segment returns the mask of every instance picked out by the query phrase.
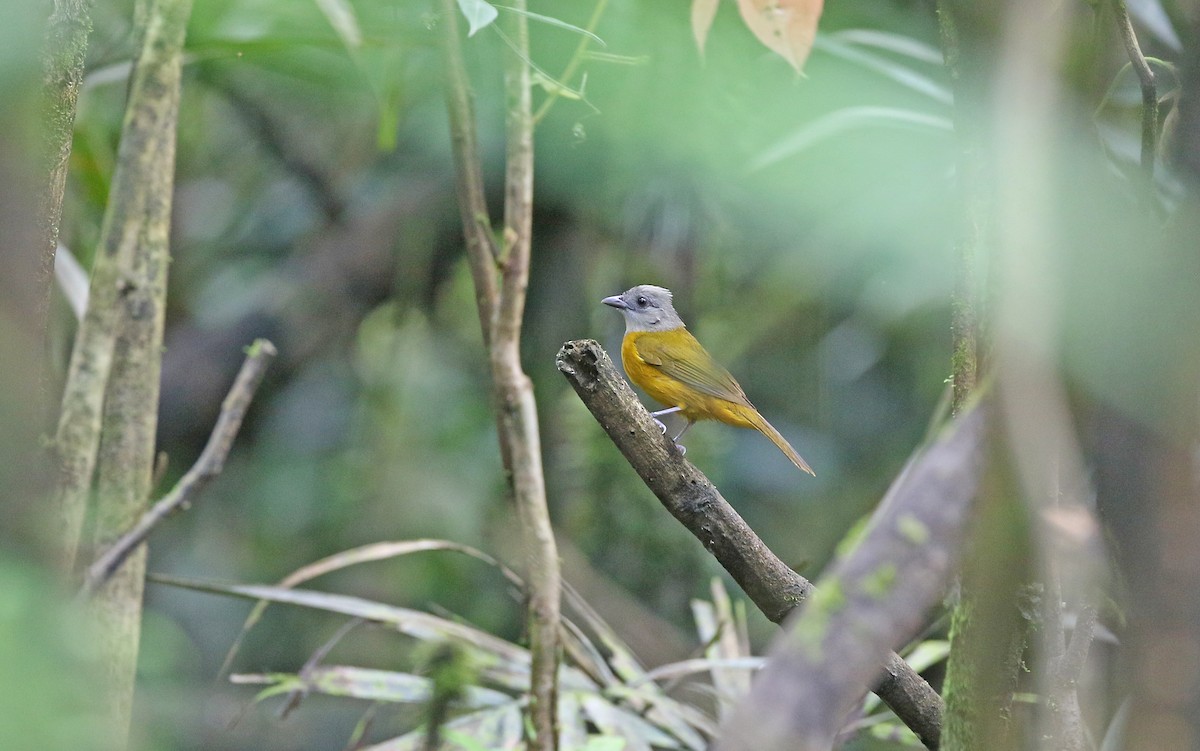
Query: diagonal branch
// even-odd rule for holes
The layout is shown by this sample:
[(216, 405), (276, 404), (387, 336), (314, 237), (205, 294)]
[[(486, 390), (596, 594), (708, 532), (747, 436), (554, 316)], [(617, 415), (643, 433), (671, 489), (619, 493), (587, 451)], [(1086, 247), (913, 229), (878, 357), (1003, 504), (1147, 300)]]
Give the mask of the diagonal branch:
[(128, 557), (149, 535), (155, 527), (175, 511), (184, 507), (213, 479), (221, 472), (248, 408), (271, 360), (276, 356), (276, 348), (264, 338), (254, 342), (248, 350), (246, 359), (222, 406), (221, 412), (206, 445), (199, 458), (171, 490), (140, 518), (134, 526), (99, 556), (87, 570), (80, 592), (80, 597), (89, 598), (114, 574)]
[(901, 646), (918, 634), (931, 607), (941, 599), (969, 521), (982, 469), (987, 407), (977, 404), (963, 411), (935, 440), (913, 457), (894, 481), (861, 535), (828, 566), (812, 599), (784, 625), (748, 695), (722, 725), (718, 751), (817, 751), (830, 748), (851, 711), (861, 700), (863, 690), (892, 646)]
[[(813, 594), (813, 584), (784, 564), (740, 517), (703, 473), (681, 456), (659, 429), (599, 344), (589, 339), (567, 342), (558, 352), (557, 366), (639, 476), (670, 513), (702, 542), (765, 616), (780, 624), (802, 600)], [(938, 747), (943, 703), (935, 691), (894, 652), (885, 659), (883, 674), (873, 690), (931, 750)]]

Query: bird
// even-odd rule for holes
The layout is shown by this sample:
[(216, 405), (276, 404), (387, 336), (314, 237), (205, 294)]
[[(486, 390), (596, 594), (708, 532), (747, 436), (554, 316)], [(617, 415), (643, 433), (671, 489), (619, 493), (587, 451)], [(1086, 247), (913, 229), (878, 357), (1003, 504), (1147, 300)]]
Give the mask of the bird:
[(678, 412), (688, 421), (673, 439), (682, 451), (679, 441), (696, 421), (712, 419), (738, 427), (755, 429), (772, 441), (796, 467), (814, 476), (815, 472), (791, 445), (757, 410), (733, 376), (713, 358), (688, 330), (672, 304), (672, 294), (667, 288), (645, 284), (632, 287), (623, 294), (605, 297), (602, 303), (622, 311), (626, 324), (621, 351), (623, 366), (629, 379), (667, 408), (651, 413), (665, 434), (667, 428), (656, 418)]

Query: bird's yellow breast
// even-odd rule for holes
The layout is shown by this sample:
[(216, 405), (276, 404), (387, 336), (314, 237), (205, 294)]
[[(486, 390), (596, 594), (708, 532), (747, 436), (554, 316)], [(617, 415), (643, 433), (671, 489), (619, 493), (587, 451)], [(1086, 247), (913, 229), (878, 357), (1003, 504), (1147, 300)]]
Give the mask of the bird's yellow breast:
[(645, 391), (650, 397), (668, 407), (679, 407), (682, 415), (690, 421), (711, 419), (739, 427), (755, 427), (750, 416), (754, 409), (704, 392), (664, 372), (661, 366), (646, 362), (638, 353), (637, 342), (652, 339), (670, 345), (669, 349), (681, 353), (682, 357), (694, 356), (697, 362), (707, 361), (707, 355), (685, 327), (664, 331), (639, 331), (627, 332), (622, 343), (622, 362), (628, 378)]

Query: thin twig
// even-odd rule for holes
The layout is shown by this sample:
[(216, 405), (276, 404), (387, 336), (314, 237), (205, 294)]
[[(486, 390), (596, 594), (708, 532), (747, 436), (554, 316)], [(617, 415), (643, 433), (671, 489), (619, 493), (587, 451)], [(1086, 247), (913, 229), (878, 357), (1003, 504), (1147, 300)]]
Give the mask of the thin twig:
[(516, 48), (506, 61), (506, 167), (501, 289), (491, 345), (491, 361), (501, 427), (511, 451), (509, 468), (513, 495), (524, 538), (531, 656), (531, 697), (529, 715), (533, 732), (530, 747), (542, 751), (557, 749), (557, 690), (561, 581), (557, 547), (548, 512), (536, 406), (531, 381), (523, 371), (520, 354), (521, 331), (528, 282), (531, 251), (534, 165), (532, 102), (528, 25), (525, 0), (512, 0), (517, 13), (511, 20), (511, 36)]
[[(704, 545), (767, 618), (779, 624), (813, 591), (813, 585), (778, 558), (735, 511), (706, 476), (680, 454), (669, 438), (664, 436), (599, 344), (590, 340), (568, 341), (558, 353), (556, 364), (593, 415), (660, 503)], [(936, 691), (900, 657), (892, 652), (886, 659), (875, 692), (930, 749), (938, 748), (944, 706)]]
[(446, 93), (452, 148), (456, 172), (456, 185), (461, 216), (468, 251), (467, 256), (474, 283), (476, 302), (485, 346), (490, 346), (493, 321), (497, 307), (498, 289), (495, 260), (499, 254), (490, 222), (475, 126), (473, 98), (463, 56), (456, 0), (443, 0), (441, 22), (445, 31), (442, 48), (447, 82)]
[(303, 682), (302, 686), (290, 692), (287, 699), (279, 714), (280, 719), (286, 719), (289, 714), (298, 707), (300, 703), (308, 693), (313, 672), (340, 641), (354, 629), (367, 621), (361, 617), (356, 617), (346, 622), (320, 647), (313, 653), (298, 672), (297, 677)]
[(204, 450), (195, 463), (170, 491), (150, 509), (88, 568), (79, 595), (88, 599), (115, 573), (130, 554), (144, 541), (157, 525), (174, 512), (189, 503), (193, 497), (221, 472), (250, 403), (276, 350), (272, 343), (260, 338), (252, 344), (241, 369), (222, 406), (220, 414)]
[(1125, 0), (1113, 0), (1113, 5), (1120, 34), (1128, 56), (1138, 78), (1142, 96), (1142, 118), (1141, 165), (1148, 179), (1153, 177), (1155, 162), (1155, 148), (1158, 126), (1158, 104), (1155, 75), (1142, 52), (1129, 15)]
[(469, 84), (463, 60), (462, 43), (454, 0), (443, 0), (444, 49), (452, 146), (456, 168), (457, 188), (470, 268), (475, 282), (477, 307), (492, 373), (500, 448), (521, 527), (525, 551), (531, 657), (530, 748), (551, 751), (557, 747), (556, 711), (558, 636), (560, 616), (560, 572), (556, 545), (547, 507), (536, 406), (531, 381), (521, 368), (520, 337), (527, 290), (531, 247), (533, 182), (533, 127), (531, 105), (528, 28), (524, 0), (515, 0), (511, 32), (512, 54), (506, 57), (506, 135), (505, 221), (501, 248), (497, 248), (487, 211)]
[[(587, 35), (582, 35), (571, 58), (558, 80), (564, 86), (569, 86), (571, 80), (583, 60), (592, 38)], [(548, 93), (547, 97), (542, 103), (533, 117), (534, 124), (539, 124), (560, 96), (562, 91), (556, 87)], [(586, 31), (590, 33), (594, 32), (606, 8), (608, 0), (598, 0), (586, 27)]]

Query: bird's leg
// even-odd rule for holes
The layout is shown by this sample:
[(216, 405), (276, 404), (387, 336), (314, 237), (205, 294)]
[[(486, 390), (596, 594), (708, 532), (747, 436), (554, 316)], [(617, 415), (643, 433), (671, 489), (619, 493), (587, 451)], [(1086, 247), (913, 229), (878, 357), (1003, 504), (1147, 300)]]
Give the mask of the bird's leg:
[(679, 443), (680, 440), (683, 436), (690, 428), (694, 424), (694, 420), (689, 420), (681, 430), (672, 439), (682, 455), (686, 455), (686, 447)]
[(681, 411), (682, 407), (677, 406), (649, 413), (651, 417), (664, 435), (665, 435), (667, 430), (665, 423), (657, 419), (658, 417), (669, 414)]

